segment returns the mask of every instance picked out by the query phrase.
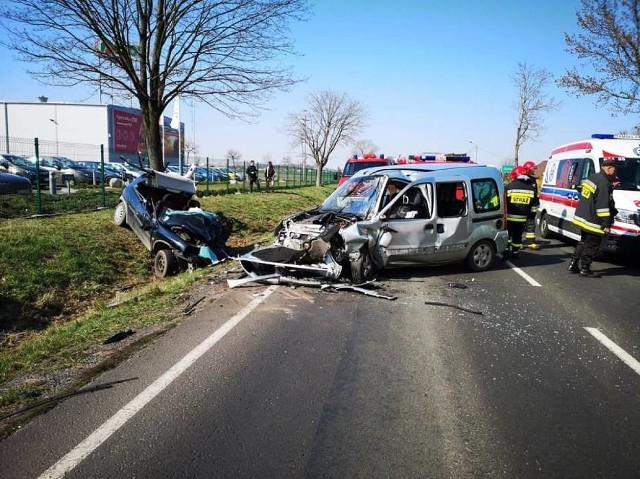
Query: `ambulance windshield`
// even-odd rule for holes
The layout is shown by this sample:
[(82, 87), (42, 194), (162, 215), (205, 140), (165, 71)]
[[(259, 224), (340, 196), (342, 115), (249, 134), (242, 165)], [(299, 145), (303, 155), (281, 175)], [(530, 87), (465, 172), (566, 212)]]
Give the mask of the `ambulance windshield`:
[(621, 163), (616, 172), (619, 182), (616, 186), (616, 189), (623, 190), (631, 190), (635, 191), (640, 190), (640, 158), (626, 158), (624, 162)]

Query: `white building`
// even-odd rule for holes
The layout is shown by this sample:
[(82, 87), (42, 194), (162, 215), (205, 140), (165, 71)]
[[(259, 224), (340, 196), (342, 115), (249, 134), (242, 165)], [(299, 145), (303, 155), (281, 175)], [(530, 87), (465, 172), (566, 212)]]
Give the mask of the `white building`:
[[(39, 156), (65, 156), (76, 160), (97, 161), (101, 160), (101, 144), (104, 151), (104, 161), (120, 162), (122, 157), (136, 161), (139, 151), (146, 157), (146, 148), (144, 139), (141, 134), (142, 120), (140, 110), (114, 105), (60, 103), (43, 101), (38, 103), (16, 102), (0, 102), (0, 152), (31, 156), (35, 154), (36, 138)], [(178, 130), (170, 128), (171, 118), (164, 117), (164, 127), (165, 161), (171, 160), (174, 165), (178, 160)], [(184, 133), (184, 124), (180, 123), (181, 128)]]

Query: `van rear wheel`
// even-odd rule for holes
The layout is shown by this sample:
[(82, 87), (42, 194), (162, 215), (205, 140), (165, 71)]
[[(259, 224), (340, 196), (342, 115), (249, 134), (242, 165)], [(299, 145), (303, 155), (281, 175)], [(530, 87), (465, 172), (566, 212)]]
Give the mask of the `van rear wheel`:
[(539, 226), (540, 234), (540, 236), (544, 239), (552, 238), (553, 234), (549, 229), (549, 218), (546, 212), (541, 214)]
[(467, 257), (467, 264), (472, 271), (479, 272), (489, 270), (493, 265), (496, 256), (494, 244), (488, 240), (481, 240), (472, 247)]

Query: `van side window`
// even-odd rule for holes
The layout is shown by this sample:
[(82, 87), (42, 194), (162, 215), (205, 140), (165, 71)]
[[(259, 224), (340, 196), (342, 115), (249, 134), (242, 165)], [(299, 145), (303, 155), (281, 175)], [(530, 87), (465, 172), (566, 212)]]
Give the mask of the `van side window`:
[(556, 186), (559, 188), (569, 188), (569, 178), (571, 174), (571, 170), (572, 164), (570, 159), (559, 160), (558, 170), (559, 172), (556, 181)]
[(493, 179), (488, 178), (486, 179), (472, 180), (471, 182), (472, 196), (474, 211), (478, 213), (496, 211), (500, 209), (500, 198), (497, 185)]
[(438, 183), (436, 186), (436, 195), (438, 216), (445, 217), (466, 216), (467, 212), (467, 195), (464, 182), (453, 182), (449, 183)]

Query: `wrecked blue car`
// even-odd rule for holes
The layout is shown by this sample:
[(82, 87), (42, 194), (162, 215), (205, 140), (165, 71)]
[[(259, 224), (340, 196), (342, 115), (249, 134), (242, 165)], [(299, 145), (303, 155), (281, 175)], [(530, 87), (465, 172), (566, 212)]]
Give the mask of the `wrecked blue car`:
[(138, 237), (154, 257), (153, 268), (155, 276), (162, 278), (199, 267), (209, 266), (221, 262), (229, 256), (225, 244), (233, 228), (233, 220), (220, 214), (203, 211), (194, 196), (196, 189), (195, 184), (190, 178), (146, 169), (144, 174), (130, 182), (125, 188), (115, 209), (113, 221), (118, 226), (128, 226)]

